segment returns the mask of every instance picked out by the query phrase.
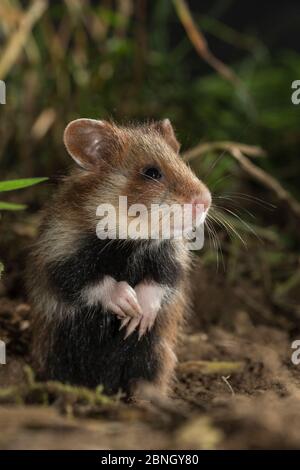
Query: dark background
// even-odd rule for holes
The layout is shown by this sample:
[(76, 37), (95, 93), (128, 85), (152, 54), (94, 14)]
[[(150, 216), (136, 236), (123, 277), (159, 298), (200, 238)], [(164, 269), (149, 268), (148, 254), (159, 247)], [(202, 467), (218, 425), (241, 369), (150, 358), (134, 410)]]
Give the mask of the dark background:
[[(202, 31), (213, 54), (236, 73), (242, 85), (227, 80), (200, 57), (188, 37), (173, 1), (149, 0), (51, 1), (19, 43), (16, 39), (34, 2), (6, 0), (0, 3), (0, 78), (7, 84), (7, 105), (0, 105), (0, 217), (0, 338), (7, 343), (9, 363), (0, 369), (0, 426), (11, 431), (0, 436), (0, 448), (100, 448), (120, 449), (139, 448), (248, 448), (300, 448), (299, 367), (291, 362), (292, 341), (300, 338), (300, 205), (300, 107), (291, 103), (292, 81), (300, 79), (300, 3), (296, 1), (187, 1), (196, 27)], [(29, 353), (31, 341), (31, 309), (24, 286), (24, 270), (29, 248), (36, 236), (40, 209), (47, 203), (72, 164), (62, 144), (63, 131), (68, 122), (79, 117), (114, 119), (118, 122), (138, 122), (148, 119), (171, 118), (184, 152), (199, 144), (209, 143), (208, 149), (190, 162), (193, 169), (208, 185), (213, 195), (213, 205), (207, 225), (204, 249), (194, 255), (195, 269), (192, 275), (192, 309), (180, 348), (174, 397), (180, 404), (155, 402), (152, 408), (134, 406), (124, 408), (121, 402), (107, 404), (100, 393), (33, 382)], [(254, 155), (244, 154), (255, 167), (264, 171), (262, 180), (241, 166), (230, 150), (213, 146), (225, 140), (262, 148)], [(6, 180), (47, 176), (48, 181), (29, 188), (1, 193), (1, 183)], [(71, 433), (68, 418), (70, 414), (77, 418)], [(13, 60), (4, 70), (3, 56)], [(93, 431), (84, 418), (93, 419)], [(288, 192), (282, 198), (282, 187)]]

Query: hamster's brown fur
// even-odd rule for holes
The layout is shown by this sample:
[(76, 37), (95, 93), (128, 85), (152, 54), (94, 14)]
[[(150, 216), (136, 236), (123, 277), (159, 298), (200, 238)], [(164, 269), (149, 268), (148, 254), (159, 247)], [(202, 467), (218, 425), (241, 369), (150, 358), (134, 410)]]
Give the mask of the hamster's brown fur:
[[(102, 383), (108, 393), (114, 393), (120, 388), (131, 397), (139, 381), (147, 381), (156, 385), (163, 393), (167, 393), (172, 380), (176, 361), (175, 351), (178, 335), (188, 310), (188, 288), (187, 277), (191, 261), (189, 252), (182, 241), (165, 243), (132, 241), (122, 241), (122, 247), (115, 242), (103, 247), (95, 235), (95, 208), (101, 203), (111, 203), (118, 209), (118, 199), (120, 195), (128, 196), (128, 205), (142, 203), (149, 209), (153, 203), (182, 204), (189, 202), (194, 197), (211, 197), (206, 187), (191, 171), (178, 155), (179, 147), (171, 125), (168, 120), (156, 123), (133, 127), (120, 127), (112, 123), (83, 119), (72, 122), (65, 131), (65, 143), (68, 151), (81, 168), (73, 171), (65, 180), (44, 214), (37, 241), (31, 255), (28, 288), (35, 315), (34, 347), (33, 352), (39, 373), (44, 377), (92, 387)], [(96, 287), (107, 274), (119, 282), (126, 281), (133, 289), (141, 282), (154, 282), (166, 288), (168, 293), (162, 302), (153, 328), (139, 340), (136, 331), (124, 341), (124, 332), (118, 328), (119, 319), (99, 305), (88, 305), (83, 302), (83, 294), (89, 286)], [(151, 165), (158, 167), (163, 175), (162, 181), (145, 181), (141, 176), (143, 169)], [(102, 330), (99, 334), (99, 345), (95, 331), (98, 327)]]

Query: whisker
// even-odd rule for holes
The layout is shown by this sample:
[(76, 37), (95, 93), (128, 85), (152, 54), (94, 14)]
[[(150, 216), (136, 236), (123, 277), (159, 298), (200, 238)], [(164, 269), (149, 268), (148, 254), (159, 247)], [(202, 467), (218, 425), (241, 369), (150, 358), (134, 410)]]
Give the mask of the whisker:
[(222, 206), (217, 206), (229, 213), (240, 221), (254, 236), (261, 242), (262, 242), (262, 240), (261, 238), (255, 230), (237, 214), (232, 211), (231, 210), (227, 208)]
[[(257, 216), (247, 209), (239, 205), (237, 205), (235, 201), (231, 198), (226, 198), (227, 204), (229, 204), (231, 208), (237, 209), (246, 213), (252, 218), (257, 220)], [(218, 208), (222, 208), (224, 206), (220, 206), (217, 204), (213, 204)], [(220, 197), (216, 196), (218, 197), (214, 197), (214, 199), (218, 198), (219, 199), (226, 199), (221, 197)]]
[[(210, 214), (210, 218), (216, 222), (218, 222), (223, 225), (223, 226), (225, 229), (227, 228), (242, 242), (245, 247), (247, 247), (247, 244), (243, 238), (232, 225), (220, 212), (217, 212), (217, 214), (215, 210), (214, 214)], [(228, 235), (230, 235), (230, 232), (227, 230)]]
[(219, 252), (217, 244), (216, 246), (215, 236), (211, 227), (208, 220), (205, 221), (206, 228), (207, 226), (208, 231), (210, 246), (212, 246), (216, 253), (216, 271), (218, 271), (219, 263)]
[(218, 250), (216, 246), (215, 241), (213, 237), (212, 231), (210, 227), (209, 228), (209, 223), (207, 220), (205, 223), (207, 228), (209, 241), (210, 246), (213, 246), (213, 248), (216, 252), (217, 258), (217, 268), (218, 270), (219, 262), (219, 257)]
[(212, 190), (216, 188), (216, 186), (225, 180), (229, 178), (232, 178), (232, 175), (226, 175), (224, 176), (223, 176), (217, 179), (216, 182), (215, 182), (211, 185), (209, 185), (210, 189)]
[(272, 210), (276, 209), (276, 206), (255, 196), (249, 194), (236, 192), (233, 192), (229, 193), (225, 193), (221, 195), (223, 196), (215, 196), (218, 198), (226, 199), (232, 195), (237, 199), (240, 199), (252, 202), (254, 202), (261, 206), (270, 210)]
[[(151, 176), (147, 176), (147, 178), (153, 181), (157, 184), (161, 186), (163, 185), (159, 182), (159, 181), (152, 177)], [(140, 170), (138, 173), (143, 176), (144, 176), (144, 175)]]
[(216, 166), (223, 157), (224, 156), (229, 153), (227, 149), (224, 149), (221, 153), (214, 161), (210, 167), (205, 175), (205, 178), (207, 178), (211, 173)]
[(222, 247), (216, 231), (214, 227), (208, 222), (210, 221), (206, 219), (205, 223), (212, 237), (212, 241), (214, 246), (215, 251), (216, 249), (217, 261), (217, 266), (216, 271), (218, 271), (219, 265), (219, 252), (222, 263), (222, 265), (225, 272), (226, 268), (225, 270), (225, 264), (223, 254)]

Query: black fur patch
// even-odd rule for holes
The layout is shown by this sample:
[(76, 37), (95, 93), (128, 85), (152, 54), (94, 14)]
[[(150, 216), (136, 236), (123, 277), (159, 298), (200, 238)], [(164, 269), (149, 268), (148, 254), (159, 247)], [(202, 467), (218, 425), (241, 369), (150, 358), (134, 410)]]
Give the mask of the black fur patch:
[(143, 280), (151, 280), (166, 286), (175, 286), (181, 275), (182, 269), (175, 257), (174, 247), (167, 241), (157, 245), (144, 241), (101, 241), (94, 235), (89, 235), (82, 240), (81, 247), (73, 257), (48, 265), (48, 274), (50, 282), (55, 291), (65, 302), (76, 304), (77, 310), (75, 314), (60, 321), (52, 332), (52, 344), (47, 361), (48, 376), (56, 380), (93, 387), (103, 384), (107, 393), (116, 393), (120, 388), (129, 394), (132, 384), (138, 380), (153, 381), (159, 372), (159, 361), (155, 346), (159, 339), (158, 324), (139, 341), (137, 331), (124, 341), (124, 331), (119, 331), (120, 321), (113, 315), (104, 313), (100, 307), (89, 308), (80, 301), (80, 291), (86, 286), (101, 280), (107, 274), (119, 281), (126, 281), (133, 287)]
[(88, 235), (82, 240), (80, 248), (75, 255), (62, 261), (48, 264), (48, 273), (50, 282), (57, 292), (61, 295), (63, 300), (69, 302), (78, 301), (81, 289), (100, 280), (106, 275), (110, 275), (118, 281), (125, 281), (133, 287), (143, 280), (152, 280), (160, 284), (168, 286), (175, 286), (181, 274), (182, 269), (176, 258), (173, 246), (168, 240), (156, 245), (147, 241), (121, 241), (101, 240), (95, 235)]
[(94, 387), (102, 384), (106, 393), (113, 394), (122, 389), (129, 397), (132, 386), (139, 380), (153, 381), (159, 372), (159, 360), (155, 348), (157, 341), (157, 335), (154, 327), (152, 331), (139, 340), (136, 331), (124, 341), (124, 330), (119, 331), (120, 321), (114, 316), (103, 312), (99, 309), (83, 309), (76, 313), (75, 317), (66, 318), (52, 330), (52, 345), (47, 358), (47, 378), (73, 384)]

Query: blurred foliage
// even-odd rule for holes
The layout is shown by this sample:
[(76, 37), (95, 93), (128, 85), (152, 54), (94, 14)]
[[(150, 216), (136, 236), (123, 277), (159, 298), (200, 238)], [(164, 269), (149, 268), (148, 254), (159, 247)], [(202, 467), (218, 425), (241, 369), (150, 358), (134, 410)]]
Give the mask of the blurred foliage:
[[(72, 119), (82, 117), (115, 119), (120, 122), (169, 117), (173, 123), (185, 150), (202, 141), (230, 140), (263, 146), (268, 156), (254, 161), (279, 180), (296, 197), (300, 197), (299, 177), (300, 169), (298, 154), (300, 139), (299, 116), (300, 108), (291, 103), (291, 83), (300, 76), (300, 55), (292, 50), (270, 50), (255, 33), (238, 31), (222, 22), (221, 18), (198, 13), (199, 8), (192, 10), (195, 20), (205, 34), (241, 51), (239, 60), (229, 64), (248, 88), (251, 99), (250, 104), (238, 90), (209, 68), (196, 53), (179, 21), (171, 1), (122, 0), (114, 1), (73, 0), (55, 1), (35, 0), (47, 6), (29, 30), (25, 31), (24, 20), (34, 2), (14, 0), (2, 0), (0, 8), (0, 63), (9, 46), (17, 57), (4, 78), (7, 85), (7, 104), (0, 107), (0, 156), (1, 178), (26, 177), (63, 174), (69, 162), (62, 142), (63, 127)], [(213, 192), (234, 196), (243, 211), (242, 221), (237, 220), (246, 236), (252, 237), (252, 226), (259, 237), (268, 242), (268, 249), (260, 248), (257, 256), (264, 256), (259, 265), (267, 264), (269, 270), (286, 264), (287, 277), (300, 267), (296, 256), (279, 260), (279, 254), (298, 245), (299, 238), (285, 211), (269, 211), (256, 197), (276, 203), (271, 193), (247, 178), (238, 165), (226, 152), (211, 152), (192, 163), (198, 174), (206, 180)], [(223, 250), (235, 267), (234, 272), (254, 275), (250, 265), (237, 267), (235, 262), (244, 256), (244, 252), (236, 249), (236, 243), (227, 245), (221, 235)], [(261, 284), (261, 277), (265, 278), (264, 271), (256, 266), (256, 282)], [(22, 27), (24, 42), (19, 52), (17, 37)], [(34, 197), (46, 199), (48, 194), (42, 191)], [(277, 292), (282, 294), (282, 272)], [(209, 251), (204, 258), (209, 263)], [(254, 223), (249, 208), (256, 218)], [(244, 219), (251, 220), (245, 226)]]
[[(4, 192), (9, 191), (26, 188), (47, 180), (47, 178), (27, 178), (23, 179), (3, 181), (0, 181), (0, 192)], [(21, 204), (17, 204), (0, 201), (0, 210), (10, 210), (14, 211), (18, 210), (22, 210), (26, 208), (26, 205)]]
[(1, 280), (4, 270), (4, 266), (2, 262), (0, 260), (0, 280)]
[[(262, 164), (283, 180), (298, 195), (299, 164), (296, 157), (300, 139), (299, 124), (299, 109), (291, 104), (291, 82), (300, 75), (300, 56), (292, 51), (283, 51), (273, 54), (256, 38), (228, 28), (219, 21), (195, 15), (200, 26), (235, 46), (245, 46), (244, 58), (233, 67), (250, 90), (253, 107), (246, 103), (235, 88), (207, 68), (204, 73), (198, 73), (201, 63), (182, 29), (176, 45), (172, 39), (176, 17), (172, 2), (152, 2), (151, 8), (146, 8), (146, 2), (119, 1), (114, 8), (112, 2), (68, 1), (50, 2), (47, 9), (35, 26), (7, 77), (7, 105), (1, 107), (1, 138), (0, 150), (1, 166), (12, 172), (16, 170), (27, 176), (60, 169), (65, 161), (62, 139), (63, 128), (73, 117), (112, 118), (121, 121), (168, 117), (173, 121), (185, 148), (192, 146), (202, 140), (235, 140), (262, 145), (272, 156)], [(21, 13), (19, 1), (5, 0), (0, 25), (1, 53), (16, 31)], [(226, 171), (228, 165), (225, 160), (218, 165), (218, 172)]]

